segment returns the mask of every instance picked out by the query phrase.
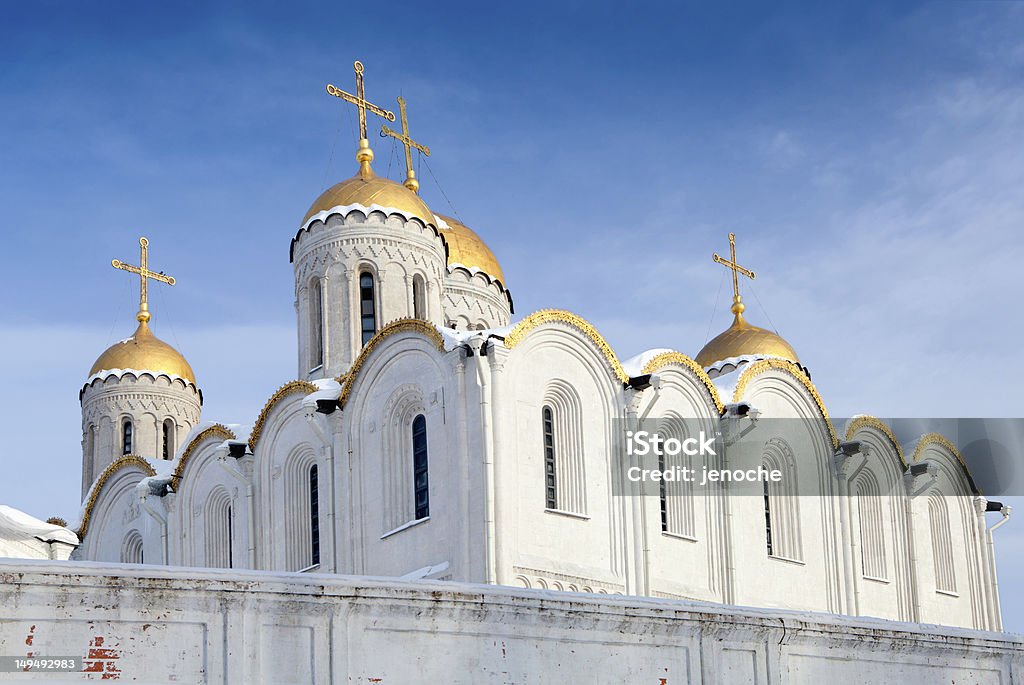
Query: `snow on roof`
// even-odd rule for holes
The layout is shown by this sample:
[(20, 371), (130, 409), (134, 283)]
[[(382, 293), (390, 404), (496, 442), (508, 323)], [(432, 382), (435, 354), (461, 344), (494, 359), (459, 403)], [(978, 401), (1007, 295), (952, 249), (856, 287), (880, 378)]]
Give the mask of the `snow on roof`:
[(480, 330), (468, 330), (462, 331), (445, 327), (438, 327), (444, 341), (445, 350), (450, 351), (462, 345), (469, 344), (470, 340), (480, 338), (485, 340), (493, 336), (496, 337), (505, 338), (511, 331), (514, 327), (514, 323), (502, 327)]
[(77, 546), (80, 542), (78, 536), (71, 530), (65, 527), (45, 522), (15, 508), (5, 505), (0, 505), (0, 541), (18, 541), (22, 542), (36, 540), (47, 543), (55, 541)]
[(661, 354), (674, 351), (668, 348), (652, 348), (620, 362), (625, 372), (631, 377), (633, 377), (641, 375), (643, 368), (653, 359)]
[[(407, 221), (414, 217), (424, 222), (425, 217), (420, 217), (400, 209), (373, 204), (367, 206), (357, 203), (346, 205), (339, 205), (320, 211), (313, 215), (303, 223), (300, 230), (305, 230), (316, 221), (320, 221), (326, 223), (326, 219), (330, 216), (334, 214), (346, 215), (353, 210), (357, 210), (367, 215), (376, 211), (382, 212), (386, 215), (395, 214), (401, 215)], [(435, 215), (434, 220), (438, 221)]]
[[(143, 369), (139, 370), (133, 369), (112, 369), (102, 370), (90, 376), (85, 382), (86, 387), (96, 380), (102, 380), (107, 378), (112, 375), (120, 379), (127, 374), (138, 376), (144, 374), (148, 374), (155, 377), (160, 376), (165, 376), (172, 380), (180, 380), (187, 385), (195, 385), (194, 381), (176, 374), (169, 373), (162, 371), (149, 370)], [(120, 341), (123, 343), (127, 341)]]
[(321, 400), (336, 401), (340, 398), (342, 391), (342, 385), (332, 378), (325, 378), (312, 381), (318, 390), (306, 396), (303, 401), (303, 406), (315, 406), (317, 402)]

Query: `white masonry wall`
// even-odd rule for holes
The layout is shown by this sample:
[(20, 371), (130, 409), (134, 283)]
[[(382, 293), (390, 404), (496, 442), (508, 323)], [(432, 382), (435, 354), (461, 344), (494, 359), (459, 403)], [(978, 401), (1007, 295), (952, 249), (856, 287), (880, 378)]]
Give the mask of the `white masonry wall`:
[[(993, 633), (809, 613), (727, 607), (703, 603), (587, 595), (424, 581), (407, 582), (333, 576), (166, 568), (0, 560), (0, 655), (80, 656), (94, 673), (43, 675), (47, 683), (84, 682), (102, 673), (109, 679), (151, 683), (370, 683), (409, 685), (420, 683), (569, 683), (573, 684), (630, 683), (833, 683), (1024, 683), (1024, 638)], [(0, 673), (0, 681), (24, 680), (25, 674)]]

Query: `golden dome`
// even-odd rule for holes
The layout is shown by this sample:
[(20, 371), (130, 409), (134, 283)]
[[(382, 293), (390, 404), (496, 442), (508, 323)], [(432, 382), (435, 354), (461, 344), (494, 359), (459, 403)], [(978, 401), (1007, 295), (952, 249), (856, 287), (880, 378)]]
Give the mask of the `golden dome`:
[(367, 207), (375, 204), (383, 207), (395, 209), (429, 223), (434, 223), (434, 215), (418, 195), (403, 185), (382, 177), (376, 176), (369, 164), (369, 160), (361, 161), (359, 172), (353, 177), (334, 185), (318, 197), (304, 217), (302, 226), (315, 214), (339, 206), (357, 204)]
[(493, 278), (505, 284), (503, 273), (495, 255), (475, 232), (457, 220), (443, 215), (436, 215), (448, 225), (447, 229), (442, 230), (441, 234), (446, 241), (449, 249), (448, 260), (449, 264), (460, 264), (467, 267), (479, 269)]
[(90, 377), (102, 371), (118, 369), (131, 369), (141, 371), (149, 371), (181, 377), (195, 384), (195, 377), (192, 369), (183, 356), (172, 347), (154, 336), (146, 320), (141, 320), (137, 329), (132, 337), (116, 343), (110, 347), (97, 359), (89, 373)]
[(799, 359), (793, 347), (776, 333), (747, 323), (742, 314), (745, 307), (737, 296), (732, 309), (735, 316), (733, 323), (728, 329), (708, 342), (696, 356), (695, 361), (702, 367), (707, 368), (717, 362), (727, 359), (744, 356), (768, 356), (781, 357), (799, 364)]

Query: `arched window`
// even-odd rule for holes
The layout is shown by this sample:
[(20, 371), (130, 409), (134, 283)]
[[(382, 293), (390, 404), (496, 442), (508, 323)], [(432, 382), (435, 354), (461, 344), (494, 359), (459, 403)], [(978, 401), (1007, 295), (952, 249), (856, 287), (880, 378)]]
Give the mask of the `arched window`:
[(784, 440), (773, 438), (766, 443), (762, 464), (768, 471), (777, 470), (783, 475), (780, 482), (763, 482), (763, 496), (767, 551), (769, 555), (792, 560), (802, 561), (802, 543), (799, 522), (799, 498), (797, 494), (797, 477), (794, 458), (791, 449)]
[(207, 567), (222, 568), (233, 568), (233, 513), (230, 494), (222, 487), (217, 487), (210, 496), (206, 504), (204, 537), (205, 541), (205, 562)]
[(542, 409), (542, 421), (545, 467), (545, 505), (547, 509), (586, 515), (586, 494), (584, 468), (584, 449), (581, 403), (575, 390), (567, 384), (555, 381), (546, 392)]
[(376, 312), (374, 278), (371, 273), (363, 272), (360, 276), (359, 282), (361, 325), (361, 337), (362, 345), (366, 345), (376, 333)]
[(883, 517), (881, 493), (877, 482), (871, 474), (865, 470), (858, 479), (855, 486), (860, 535), (860, 543), (862, 574), (867, 577), (882, 580), (886, 579), (885, 527)]
[(425, 286), (423, 277), (418, 274), (413, 277), (412, 284), (413, 308), (413, 317), (419, 319), (427, 319)]
[(929, 519), (936, 584), (936, 591), (951, 593), (956, 593), (956, 581), (951, 532), (950, 527), (950, 519), (945, 499), (942, 495), (932, 495), (928, 501)]
[(310, 328), (310, 370), (316, 369), (324, 364), (323, 325), (323, 294), (321, 281), (317, 276), (310, 281), (309, 294)]
[(166, 419), (162, 425), (162, 458), (167, 461), (173, 458), (175, 446), (174, 443), (174, 422), (170, 419)]
[(95, 457), (96, 441), (96, 428), (94, 424), (89, 424), (86, 431), (85, 440), (86, 441), (85, 452), (90, 462), (90, 467)]
[(546, 509), (558, 509), (557, 490), (557, 480), (554, 437), (554, 426), (552, 407), (544, 406), (542, 412), (544, 451)]
[(311, 565), (320, 565), (320, 559), (319, 505), (318, 480), (318, 466), (314, 464), (310, 467), (309, 474), (310, 528), (311, 557), (310, 562)]
[(133, 448), (133, 425), (131, 420), (127, 419), (123, 422), (122, 433), (122, 454), (127, 455), (132, 454)]
[[(659, 483), (661, 531), (672, 535), (692, 539), (696, 539), (693, 488), (692, 482), (680, 480), (667, 481), (662, 479)], [(658, 468), (663, 472), (695, 467), (692, 458), (684, 454), (667, 454), (663, 444), (670, 439), (682, 441), (687, 437), (686, 424), (682, 417), (673, 412), (665, 416), (658, 424), (658, 434), (662, 439), (662, 444), (658, 446)]]
[(122, 544), (121, 561), (125, 563), (140, 564), (144, 563), (143, 548), (143, 541), (140, 533), (136, 530), (132, 530), (126, 536)]
[(427, 431), (425, 415), (420, 414), (415, 417), (412, 423), (413, 472), (415, 519), (419, 520), (429, 516), (429, 489), (428, 466)]

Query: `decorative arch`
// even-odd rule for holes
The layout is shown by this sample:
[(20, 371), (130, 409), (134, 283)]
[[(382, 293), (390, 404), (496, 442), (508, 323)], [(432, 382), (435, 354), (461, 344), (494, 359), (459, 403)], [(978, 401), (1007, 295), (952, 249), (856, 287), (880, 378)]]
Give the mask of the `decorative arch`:
[(394, 529), (415, 519), (414, 502), (412, 424), (415, 417), (426, 413), (426, 403), (421, 390), (417, 385), (408, 384), (398, 387), (385, 403), (381, 434), (383, 461), (382, 493), (384, 504), (384, 532)]
[(225, 426), (218, 423), (203, 430), (192, 439), (184, 450), (172, 475), (171, 486), (174, 491), (178, 491), (183, 474), (188, 463), (200, 445), (207, 439), (237, 440), (236, 434)]
[(204, 536), (205, 552), (204, 559), (206, 567), (221, 568), (233, 568), (233, 514), (232, 499), (226, 488), (218, 486), (211, 493), (204, 508)]
[(291, 395), (299, 393), (310, 394), (318, 390), (316, 385), (308, 381), (296, 380), (285, 384), (275, 392), (267, 402), (260, 413), (253, 427), (248, 443), (250, 450), (254, 451), (268, 417), (271, 412), (279, 402)]
[(812, 382), (797, 364), (788, 360), (773, 358), (760, 360), (749, 364), (741, 374), (734, 392), (733, 401), (737, 401), (742, 397), (750, 383), (758, 376), (773, 370), (782, 371), (797, 380), (807, 391), (816, 405), (823, 418), (831, 439), (833, 448), (839, 445), (838, 438), (823, 399)]
[(793, 485), (796, 481), (796, 473), (797, 465), (792, 449), (786, 441), (774, 436), (765, 443), (761, 463), (769, 470), (778, 470), (784, 475), (779, 482), (764, 481), (764, 494), (767, 543), (770, 555), (793, 560), (802, 560), (802, 536), (800, 528), (799, 497)]
[(517, 324), (513, 328), (505, 337), (504, 343), (506, 348), (511, 349), (521, 343), (529, 334), (534, 329), (546, 323), (559, 323), (573, 328), (591, 340), (598, 350), (604, 357), (612, 374), (624, 384), (629, 383), (629, 378), (612, 348), (596, 329), (593, 325), (584, 319), (570, 312), (562, 310), (547, 309), (536, 312), (528, 316)]
[(657, 355), (647, 362), (641, 371), (641, 375), (656, 373), (660, 369), (670, 365), (680, 366), (694, 374), (707, 390), (716, 407), (720, 413), (724, 411), (724, 404), (718, 390), (705, 370), (690, 357), (677, 351), (667, 351)]
[(143, 545), (143, 539), (138, 530), (133, 529), (127, 533), (122, 543), (121, 550), (121, 563), (141, 564), (144, 563)]
[[(696, 527), (693, 492), (693, 482), (678, 480), (669, 482), (661, 480), (659, 484), (661, 532), (696, 540)], [(658, 434), (664, 439), (674, 438), (681, 441), (689, 437), (685, 419), (675, 411), (669, 410), (658, 420)], [(663, 454), (659, 456), (659, 469), (663, 470), (682, 467), (693, 468), (693, 458), (680, 453), (676, 455)]]
[(84, 540), (95, 505), (104, 486), (117, 472), (123, 469), (133, 467), (140, 469), (147, 476), (155, 476), (156, 472), (147, 460), (137, 455), (126, 455), (116, 460), (106, 467), (91, 489), (86, 504), (83, 515), (82, 523), (76, 532), (80, 540)]
[(864, 429), (872, 429), (876, 430), (884, 436), (895, 451), (904, 467), (905, 468), (909, 465), (903, 450), (895, 435), (889, 426), (876, 417), (863, 415), (865, 416), (858, 416), (848, 423), (844, 437), (845, 440), (852, 440), (858, 431)]
[(851, 485), (851, 491), (856, 499), (859, 527), (861, 572), (864, 576), (879, 580), (886, 580), (888, 576), (888, 569), (886, 537), (886, 524), (883, 510), (882, 489), (874, 473), (866, 468), (860, 471)]
[(442, 352), (444, 351), (444, 341), (442, 335), (432, 323), (416, 319), (404, 318), (392, 322), (381, 328), (376, 334), (362, 349), (353, 364), (349, 372), (337, 378), (337, 381), (343, 385), (343, 389), (338, 401), (340, 407), (344, 408), (352, 391), (354, 385), (367, 359), (372, 353), (383, 341), (392, 336), (407, 332), (412, 332), (420, 334), (433, 344), (435, 348)]
[(285, 527), (287, 537), (285, 541), (286, 549), (285, 563), (288, 571), (300, 571), (312, 566), (315, 546), (310, 523), (313, 511), (310, 489), (310, 470), (318, 464), (313, 452), (308, 446), (302, 446), (291, 453), (286, 459), (283, 470)]
[(962, 455), (956, 446), (946, 437), (938, 433), (928, 433), (921, 437), (916, 444), (911, 460), (915, 463), (921, 460), (926, 449), (931, 445), (937, 445), (943, 448), (955, 458), (961, 468), (963, 473), (967, 480), (970, 490), (977, 494), (982, 494), (976, 485), (967, 465)]
[[(578, 514), (586, 514), (587, 508), (582, 401), (577, 392), (569, 383), (556, 379), (549, 382), (542, 400), (542, 419), (545, 423), (545, 450), (551, 452), (546, 455), (545, 464), (553, 472), (545, 476), (554, 478), (555, 509)], [(547, 428), (548, 421), (552, 424), (550, 434)], [(547, 442), (550, 438), (553, 443), (550, 448)]]

